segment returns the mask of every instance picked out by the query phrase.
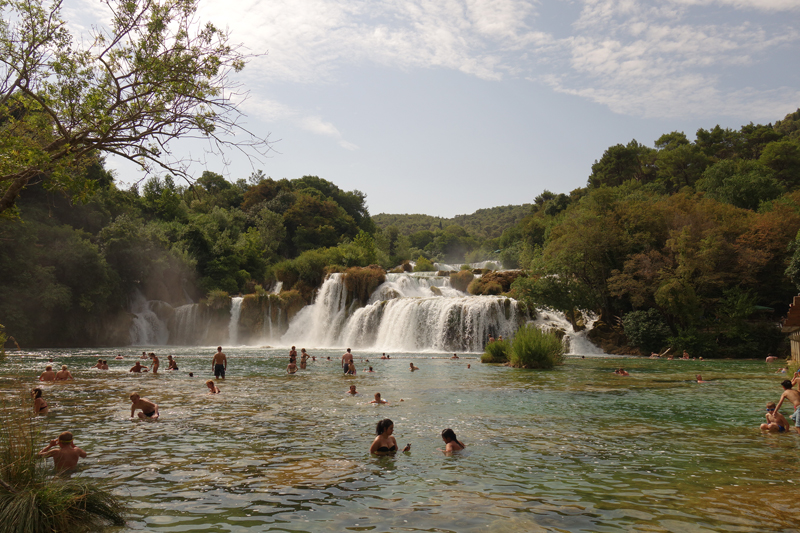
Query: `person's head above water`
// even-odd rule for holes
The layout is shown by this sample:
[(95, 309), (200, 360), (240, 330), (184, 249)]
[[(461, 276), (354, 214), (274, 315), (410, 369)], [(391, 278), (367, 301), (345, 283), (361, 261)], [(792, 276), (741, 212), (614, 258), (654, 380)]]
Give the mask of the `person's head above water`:
[(380, 435), (391, 429), (393, 426), (393, 421), (387, 418), (379, 421), (376, 426), (376, 435)]
[(455, 433), (451, 428), (447, 428), (442, 431), (441, 435), (443, 439), (446, 443), (452, 441), (457, 441), (457, 438)]
[(787, 390), (792, 389), (792, 382), (789, 380), (785, 380), (781, 382), (782, 387)]

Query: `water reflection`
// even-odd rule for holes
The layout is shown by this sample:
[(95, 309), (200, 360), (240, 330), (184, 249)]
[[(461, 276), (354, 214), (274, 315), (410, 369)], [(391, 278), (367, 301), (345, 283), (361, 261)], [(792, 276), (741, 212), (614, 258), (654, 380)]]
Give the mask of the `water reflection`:
[[(761, 362), (625, 360), (629, 378), (612, 374), (620, 360), (572, 359), (554, 372), (533, 372), (476, 364), (476, 359), (421, 356), (414, 360), (420, 372), (408, 372), (408, 354), (392, 354), (391, 360), (380, 360), (380, 354), (357, 354), (359, 373), (355, 378), (341, 375), (338, 352), (316, 351), (307, 371), (287, 377), (285, 350), (229, 349), (228, 379), (219, 381), (222, 394), (209, 396), (205, 385), (214, 348), (155, 350), (160, 356), (175, 355), (180, 371), (153, 376), (128, 374), (136, 350), (127, 350), (125, 361), (113, 361), (118, 349), (43, 353), (31, 358), (10, 357), (0, 370), (3, 395), (17, 394), (21, 376), (31, 389), (51, 354), (57, 364), (68, 364), (77, 381), (42, 386), (52, 412), (45, 421), (51, 434), (70, 429), (90, 456), (81, 474), (110, 481), (133, 509), (126, 531), (474, 531), (492, 528), (501, 531), (706, 531), (794, 529), (792, 509), (800, 455), (800, 440), (794, 435), (762, 435), (758, 430), (765, 401), (779, 397), (781, 378)], [(412, 452), (374, 458), (367, 453), (377, 419), (394, 419), (397, 444), (412, 443)], [(159, 404), (162, 417), (158, 422), (131, 420), (128, 394), (135, 391)], [(468, 446), (466, 453), (444, 457), (440, 431), (451, 426)], [(110, 361), (111, 371), (88, 370), (99, 356)], [(368, 404), (376, 391), (392, 403), (380, 407)], [(354, 383), (362, 395), (352, 398), (344, 393)], [(693, 383), (694, 374), (701, 373), (710, 383)], [(359, 372), (368, 364), (377, 371), (373, 374)]]

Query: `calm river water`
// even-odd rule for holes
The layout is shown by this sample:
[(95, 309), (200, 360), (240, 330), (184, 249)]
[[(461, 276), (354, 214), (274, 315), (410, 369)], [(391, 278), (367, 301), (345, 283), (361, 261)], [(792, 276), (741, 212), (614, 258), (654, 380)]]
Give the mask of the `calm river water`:
[[(444, 354), (392, 354), (389, 361), (374, 353), (355, 353), (357, 359), (369, 359), (375, 373), (360, 372), (368, 363), (358, 362), (358, 376), (343, 377), (338, 360), (342, 351), (318, 351), (308, 370), (286, 376), (287, 349), (229, 348), (228, 378), (219, 383), (222, 394), (210, 397), (203, 382), (210, 377), (213, 348), (163, 348), (90, 349), (40, 352), (24, 359), (12, 353), (0, 367), (0, 391), (5, 397), (33, 387), (49, 356), (71, 368), (75, 382), (43, 386), (51, 411), (46, 421), (48, 437), (72, 429), (77, 443), (89, 453), (80, 474), (109, 481), (131, 508), (128, 525), (118, 531), (307, 532), (636, 531), (797, 531), (800, 494), (800, 435), (762, 435), (758, 429), (766, 401), (779, 399), (783, 376), (774, 373), (778, 366), (752, 361), (675, 361), (573, 357), (555, 371), (528, 371), (480, 364), (473, 353), (453, 362)], [(372, 457), (368, 452), (377, 420), (391, 417), (399, 444), (412, 443), (412, 452), (391, 457)], [(156, 422), (130, 419), (129, 393), (136, 391), (159, 404), (162, 418)], [(142, 349), (159, 354), (163, 372), (156, 376), (126, 372)], [(452, 427), (467, 446), (465, 453), (447, 458), (442, 452), (441, 429)], [(108, 359), (111, 371), (88, 370), (98, 357)], [(387, 407), (368, 404), (376, 391), (391, 402)], [(176, 356), (180, 371), (166, 372), (166, 355)], [(611, 372), (623, 364), (631, 377), (618, 377)], [(353, 399), (344, 393), (354, 383), (361, 395)], [(694, 383), (697, 372), (710, 382)], [(421, 368), (409, 373), (409, 360)], [(112, 360), (121, 351), (125, 361)]]

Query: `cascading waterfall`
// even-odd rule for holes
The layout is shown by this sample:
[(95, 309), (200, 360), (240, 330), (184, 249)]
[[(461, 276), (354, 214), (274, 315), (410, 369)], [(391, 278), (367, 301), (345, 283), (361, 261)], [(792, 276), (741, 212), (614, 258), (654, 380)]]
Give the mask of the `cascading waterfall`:
[(130, 328), (131, 345), (157, 345), (166, 344), (169, 338), (169, 330), (166, 323), (154, 312), (153, 307), (162, 304), (162, 302), (156, 301), (147, 301), (140, 291), (135, 291), (132, 296), (131, 303), (131, 312), (135, 315)]
[(542, 329), (559, 329), (566, 332), (565, 336), (568, 340), (569, 348), (567, 353), (571, 355), (604, 355), (604, 352), (587, 338), (587, 334), (598, 318), (595, 314), (590, 314), (587, 316), (586, 327), (583, 331), (574, 331), (572, 325), (562, 313), (548, 308), (537, 309), (537, 318), (534, 322), (536, 326)]
[(244, 299), (243, 297), (233, 297), (231, 300), (230, 320), (228, 328), (228, 332), (229, 336), (228, 343), (234, 346), (238, 345), (239, 322), (241, 311), (242, 303)]
[[(318, 347), (339, 346), (337, 339), (347, 317), (346, 303), (347, 293), (341, 273), (330, 274), (322, 285), (313, 304), (305, 307), (295, 316), (282, 338), (283, 344), (304, 344), (308, 346)], [(357, 305), (353, 303), (351, 307)]]
[(197, 304), (187, 304), (176, 308), (170, 330), (169, 343), (173, 345), (191, 345), (199, 343), (203, 336), (203, 321), (200, 315), (200, 306)]

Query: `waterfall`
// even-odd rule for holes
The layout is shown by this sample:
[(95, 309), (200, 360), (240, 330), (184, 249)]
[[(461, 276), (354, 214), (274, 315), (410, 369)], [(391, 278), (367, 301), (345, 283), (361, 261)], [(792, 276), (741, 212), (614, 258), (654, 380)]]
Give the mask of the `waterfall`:
[(135, 315), (130, 328), (131, 345), (161, 345), (166, 344), (169, 338), (169, 330), (166, 323), (155, 313), (154, 307), (160, 304), (167, 305), (162, 302), (146, 300), (143, 294), (137, 290), (133, 293), (131, 303), (131, 313)]
[(587, 316), (587, 328), (582, 331), (575, 332), (572, 326), (563, 313), (547, 308), (542, 308), (537, 310), (537, 317), (534, 322), (536, 326), (542, 329), (559, 329), (565, 331), (569, 347), (567, 353), (571, 355), (602, 355), (605, 353), (587, 338), (587, 334), (598, 317), (593, 314)]
[(330, 275), (322, 285), (313, 304), (305, 307), (295, 316), (281, 340), (285, 344), (302, 344), (315, 347), (332, 347), (339, 344), (337, 340), (341, 329), (347, 317), (345, 307), (347, 295), (342, 274), (336, 273)]
[[(498, 260), (489, 260), (475, 263), (465, 263), (472, 269), (482, 269), (499, 270), (501, 262)], [(437, 271), (460, 271), (462, 264), (453, 265), (455, 264), (437, 263), (433, 263), (434, 267)]]
[(173, 345), (192, 345), (200, 343), (204, 334), (201, 314), (199, 304), (186, 304), (175, 309), (173, 321), (171, 325), (169, 342)]
[(271, 294), (276, 294), (274, 295), (280, 294), (281, 291), (283, 286), (283, 282), (281, 281), (277, 281), (271, 292)]
[[(522, 318), (516, 301), (505, 297), (485, 296), (468, 296), (450, 286), (449, 278), (436, 276), (430, 273), (387, 274), (387, 280), (374, 291), (367, 306), (359, 309), (356, 304), (347, 304), (347, 295), (341, 274), (333, 274), (324, 283), (315, 302), (298, 313), (281, 341), (286, 344), (302, 344), (315, 347), (334, 347), (347, 346), (397, 351), (437, 350), (480, 351), (489, 335), (512, 335)], [(435, 296), (430, 287), (436, 287), (442, 296)]]
[(233, 297), (231, 300), (231, 309), (230, 314), (231, 316), (228, 328), (229, 338), (228, 343), (233, 346), (239, 346), (238, 337), (239, 321), (242, 303), (244, 299), (243, 297)]

